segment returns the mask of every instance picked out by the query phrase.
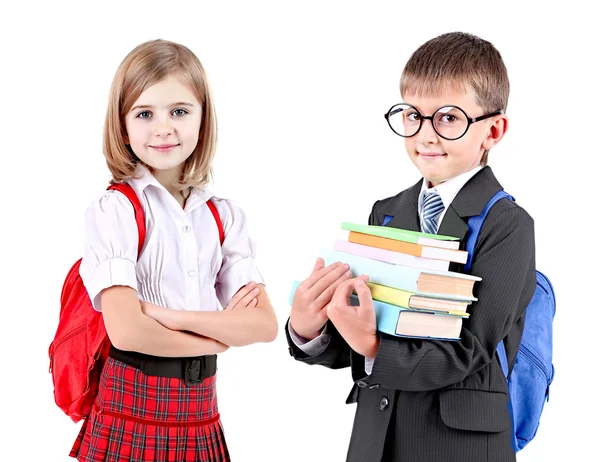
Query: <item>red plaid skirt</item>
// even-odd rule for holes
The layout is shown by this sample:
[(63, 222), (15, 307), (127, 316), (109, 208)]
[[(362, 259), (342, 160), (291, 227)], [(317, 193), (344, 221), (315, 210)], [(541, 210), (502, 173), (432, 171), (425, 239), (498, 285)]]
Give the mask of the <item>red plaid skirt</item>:
[(188, 387), (183, 379), (175, 378), (147, 376), (139, 370), (109, 357), (102, 372), (98, 394), (91, 412), (85, 421), (69, 455), (85, 462), (148, 462), (153, 461), (192, 462), (229, 462), (230, 458), (224, 436), (217, 405), (216, 388), (216, 375), (204, 379), (199, 385)]

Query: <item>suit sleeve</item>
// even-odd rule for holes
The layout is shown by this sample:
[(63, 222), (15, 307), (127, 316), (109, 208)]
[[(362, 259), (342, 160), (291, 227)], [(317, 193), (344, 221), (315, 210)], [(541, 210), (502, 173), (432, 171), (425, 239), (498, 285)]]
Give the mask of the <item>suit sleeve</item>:
[(410, 391), (424, 391), (442, 388), (461, 381), (484, 367), (494, 359), (496, 347), (523, 314), (535, 290), (535, 250), (533, 220), (523, 209), (513, 204), (509, 207), (504, 206), (498, 211), (499, 202), (490, 212), (481, 231), (476, 248), (471, 273), (482, 278), (476, 293), (478, 300), (470, 306), (470, 319), (464, 321), (460, 342), (407, 339), (381, 334), (380, 346), (373, 367), (372, 374), (363, 379), (370, 385), (378, 384), (386, 388)]

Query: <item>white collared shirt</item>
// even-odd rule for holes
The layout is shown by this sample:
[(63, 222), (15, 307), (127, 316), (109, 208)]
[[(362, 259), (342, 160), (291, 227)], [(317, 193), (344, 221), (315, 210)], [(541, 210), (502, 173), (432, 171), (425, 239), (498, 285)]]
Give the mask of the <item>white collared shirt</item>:
[(440, 225), (448, 208), (458, 193), (471, 178), (483, 168), (482, 166), (478, 165), (478, 166), (469, 171), (465, 172), (442, 183), (434, 187), (429, 188), (429, 183), (424, 177), (418, 200), (418, 204), (419, 222), (421, 222), (422, 204), (425, 195), (435, 190), (439, 194), (444, 206), (444, 208), (437, 221)]
[[(240, 207), (231, 201), (215, 197), (210, 191), (194, 187), (183, 209), (177, 201), (156, 179), (147, 168), (140, 164), (135, 176), (142, 176), (126, 181), (134, 190), (142, 205), (146, 226), (146, 239), (138, 262), (137, 259), (138, 234), (133, 207), (127, 198), (118, 191), (106, 191), (99, 199), (92, 202), (85, 212), (85, 247), (80, 270), (80, 274), (96, 310), (101, 311), (100, 291), (115, 285), (129, 286), (138, 291), (138, 299), (176, 310), (203, 311), (215, 311), (226, 305), (239, 288), (251, 281), (264, 283), (255, 263), (255, 243), (248, 231), (246, 218)], [(206, 203), (209, 199), (213, 201), (223, 224), (225, 239), (221, 247), (216, 221)]]

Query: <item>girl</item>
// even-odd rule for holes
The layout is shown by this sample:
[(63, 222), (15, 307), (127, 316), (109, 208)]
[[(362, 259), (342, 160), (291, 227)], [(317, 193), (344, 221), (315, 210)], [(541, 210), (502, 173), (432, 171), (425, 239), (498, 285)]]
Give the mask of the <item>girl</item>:
[[(118, 68), (111, 89), (104, 131), (104, 154), (114, 182), (126, 182), (132, 187), (143, 206), (147, 233), (142, 252), (137, 260), (137, 231), (132, 204), (118, 191), (107, 191), (87, 209), (85, 216), (86, 242), (80, 273), (95, 309), (102, 312), (112, 348), (102, 372), (98, 395), (70, 454), (81, 461), (230, 461), (217, 408), (215, 373), (217, 355), (230, 347), (275, 340), (278, 324), (254, 261), (255, 251), (243, 211), (231, 201), (214, 197), (205, 187), (210, 179), (217, 134), (215, 114), (206, 74), (197, 57), (185, 46), (162, 40), (143, 43), (130, 52)], [(164, 312), (191, 315), (182, 319), (165, 316)], [(224, 231), (220, 237), (219, 221)]]

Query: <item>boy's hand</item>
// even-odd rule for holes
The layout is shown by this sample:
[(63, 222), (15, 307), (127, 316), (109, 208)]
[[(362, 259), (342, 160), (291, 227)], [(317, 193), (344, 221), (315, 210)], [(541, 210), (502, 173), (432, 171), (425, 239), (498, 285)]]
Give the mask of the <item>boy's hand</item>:
[[(376, 329), (376, 319), (373, 301), (369, 288), (365, 283), (368, 279), (368, 276), (363, 275), (344, 282), (336, 289), (334, 296), (327, 309), (327, 314), (339, 332), (353, 350), (366, 357), (372, 358), (376, 356), (379, 346), (379, 339)], [(352, 306), (349, 299), (354, 289), (357, 293), (360, 305)]]
[(256, 282), (252, 281), (247, 284), (239, 289), (229, 302), (225, 310), (233, 309), (237, 308), (254, 307), (257, 305), (258, 301), (257, 297), (260, 291), (257, 286)]
[(308, 340), (316, 339), (328, 319), (326, 309), (327, 305), (331, 300), (337, 288), (343, 281), (348, 280), (351, 276), (348, 265), (337, 262), (325, 267), (323, 258), (318, 258), (310, 276), (301, 283), (296, 289), (293, 300), (290, 318), (290, 322), (293, 329), (298, 335)]

